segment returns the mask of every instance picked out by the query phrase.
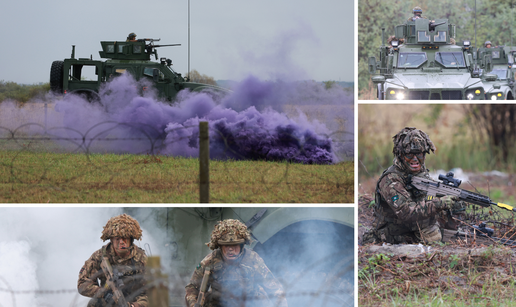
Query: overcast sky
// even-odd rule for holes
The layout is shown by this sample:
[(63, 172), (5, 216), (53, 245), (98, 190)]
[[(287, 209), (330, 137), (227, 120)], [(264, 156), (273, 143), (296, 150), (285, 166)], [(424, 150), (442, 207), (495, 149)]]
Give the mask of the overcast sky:
[[(345, 81), (353, 81), (354, 53), (354, 14), (353, 0), (334, 0), (316, 1), (294, 0), (266, 0), (256, 1), (228, 0), (214, 1), (190, 0), (191, 68), (219, 80), (228, 79), (238, 81), (251, 74), (263, 79), (284, 78)], [(71, 45), (76, 45), (76, 57), (91, 57), (99, 60), (100, 41), (125, 40), (129, 32), (135, 32), (139, 38), (161, 38), (160, 44), (183, 44), (178, 47), (166, 47), (158, 49), (158, 56), (172, 59), (175, 71), (185, 74), (188, 69), (188, 0), (155, 0), (147, 3), (133, 0), (83, 1), (57, 0), (49, 1), (18, 0), (3, 1), (0, 11), (0, 27), (2, 31), (2, 51), (0, 55), (0, 80), (29, 84), (49, 81), (51, 61), (69, 58), (71, 54)]]

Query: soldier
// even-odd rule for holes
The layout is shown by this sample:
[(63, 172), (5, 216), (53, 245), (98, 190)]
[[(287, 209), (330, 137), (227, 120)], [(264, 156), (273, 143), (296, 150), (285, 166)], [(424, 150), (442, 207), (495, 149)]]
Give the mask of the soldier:
[(413, 12), (414, 16), (409, 18), (408, 21), (415, 21), (417, 19), (424, 18), (422, 19), (427, 19), (426, 17), (422, 16), (422, 10), (419, 6), (415, 6), (417, 7), (414, 7)]
[[(208, 285), (205, 290), (206, 294), (205, 306), (213, 307), (254, 306), (270, 306), (287, 307), (286, 296), (281, 285), (276, 279), (257, 253), (249, 249), (244, 248), (244, 244), (250, 244), (251, 238), (246, 226), (238, 220), (228, 219), (216, 224), (211, 235), (211, 242), (206, 243), (213, 251), (204, 258), (196, 268), (186, 289), (185, 299), (187, 307), (193, 307), (197, 301), (204, 273), (207, 267), (210, 271)], [(211, 285), (211, 291), (207, 291)]]
[(429, 173), (425, 166), (425, 155), (431, 152), (435, 152), (436, 148), (426, 133), (416, 128), (406, 127), (393, 137), (394, 146), (393, 151), (394, 156), (393, 165), (383, 172), (377, 183), (375, 193), (375, 217), (372, 230), (364, 234), (363, 243), (384, 242), (395, 244), (404, 243), (415, 243), (419, 242), (428, 243), (441, 241), (441, 234), (437, 220), (443, 210), (450, 209), (457, 209), (465, 204), (452, 196), (436, 197), (431, 197), (407, 184), (409, 176), (419, 176), (429, 178)]
[(126, 42), (134, 42), (138, 41), (136, 39), (136, 34), (132, 32), (128, 35), (128, 36), (126, 40)]
[(492, 44), (489, 40), (485, 42), (484, 47), (489, 48), (493, 47), (492, 46)]
[(144, 273), (147, 260), (144, 250), (132, 244), (134, 239), (141, 240), (142, 232), (138, 222), (133, 218), (126, 214), (124, 214), (111, 218), (104, 227), (101, 238), (103, 241), (110, 240), (110, 243), (93, 253), (80, 270), (78, 284), (78, 291), (82, 296), (92, 297), (87, 306), (89, 307), (114, 306), (112, 290), (106, 284), (106, 274), (102, 271), (101, 266), (102, 258), (106, 256), (114, 271), (117, 271), (124, 284), (119, 287), (130, 307), (147, 307), (148, 303), (145, 287)]

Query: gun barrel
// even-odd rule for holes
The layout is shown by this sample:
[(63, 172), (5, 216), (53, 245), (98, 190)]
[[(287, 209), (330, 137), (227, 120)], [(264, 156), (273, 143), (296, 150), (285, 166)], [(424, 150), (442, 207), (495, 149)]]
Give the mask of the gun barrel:
[(155, 48), (159, 47), (174, 46), (181, 46), (181, 44), (167, 44), (165, 45), (157, 45), (151, 46)]

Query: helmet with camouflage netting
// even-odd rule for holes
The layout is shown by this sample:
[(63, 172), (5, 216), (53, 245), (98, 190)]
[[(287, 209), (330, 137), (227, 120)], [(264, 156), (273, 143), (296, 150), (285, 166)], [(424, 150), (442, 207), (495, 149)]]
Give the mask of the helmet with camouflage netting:
[(413, 12), (414, 14), (419, 13), (423, 14), (422, 13), (422, 11), (421, 7), (417, 6), (413, 8)]
[(129, 238), (133, 239), (140, 240), (142, 236), (142, 231), (139, 224), (137, 220), (128, 215), (124, 213), (124, 214), (113, 217), (107, 222), (103, 229), (101, 239), (105, 241), (113, 237)]
[(210, 247), (210, 249), (214, 250), (221, 246), (226, 245), (231, 245), (250, 244), (251, 240), (251, 237), (246, 225), (239, 221), (234, 219), (227, 219), (217, 223), (214, 228), (211, 235), (211, 241), (205, 244)]
[(393, 154), (400, 157), (404, 155), (404, 154), (420, 152), (425, 153), (435, 152), (436, 148), (435, 146), (426, 133), (421, 130), (411, 127), (405, 127), (393, 137)]

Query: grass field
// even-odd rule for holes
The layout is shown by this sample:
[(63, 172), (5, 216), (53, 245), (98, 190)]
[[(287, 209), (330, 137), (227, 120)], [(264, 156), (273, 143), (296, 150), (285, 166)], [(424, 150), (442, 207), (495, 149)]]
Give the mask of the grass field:
[[(199, 159), (147, 155), (85, 154), (56, 153), (0, 150), (0, 202), (11, 203), (199, 203)], [(225, 203), (352, 203), (354, 195), (354, 169), (353, 162), (345, 162), (332, 165), (307, 165), (272, 162), (248, 161), (210, 161), (210, 202)]]

